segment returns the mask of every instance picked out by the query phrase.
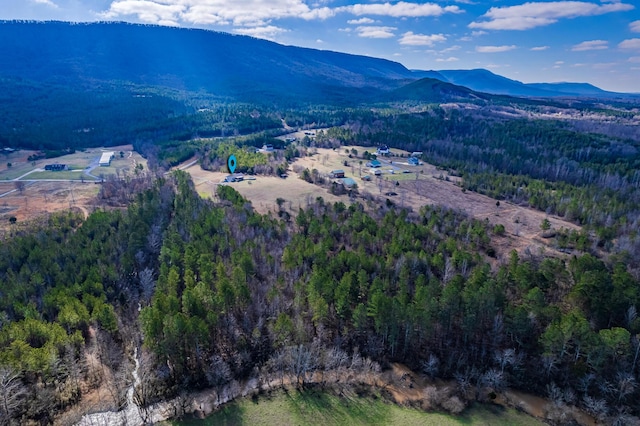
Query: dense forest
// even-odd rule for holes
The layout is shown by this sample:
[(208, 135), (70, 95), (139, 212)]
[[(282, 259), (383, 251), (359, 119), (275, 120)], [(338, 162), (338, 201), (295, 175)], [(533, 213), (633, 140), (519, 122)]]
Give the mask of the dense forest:
[[(640, 323), (640, 287), (621, 257), (611, 256), (606, 263), (587, 253), (564, 260), (513, 252), (507, 262), (492, 268), (486, 254), (492, 247), (493, 230), (459, 212), (428, 206), (415, 213), (390, 206), (369, 210), (360, 204), (327, 203), (319, 197), (290, 220), (258, 214), (234, 189), (221, 185), (215, 201), (201, 199), (186, 174), (176, 174), (147, 184), (125, 211), (98, 211), (85, 220), (73, 214), (52, 216), (47, 222), (15, 233), (0, 246), (1, 317), (0, 346), (0, 408), (4, 424), (31, 419), (47, 423), (60, 411), (79, 401), (87, 387), (109, 386), (116, 406), (123, 402), (134, 347), (144, 351), (143, 380), (136, 392), (142, 406), (189, 390), (221, 386), (237, 378), (291, 375), (303, 386), (313, 371), (331, 371), (357, 356), (359, 368), (377, 369), (397, 360), (426, 375), (455, 380), (461, 401), (480, 399), (511, 386), (546, 395), (559, 404), (577, 404), (604, 422), (629, 421), (640, 413), (637, 384)], [(99, 360), (100, 369), (87, 359), (90, 352)]]

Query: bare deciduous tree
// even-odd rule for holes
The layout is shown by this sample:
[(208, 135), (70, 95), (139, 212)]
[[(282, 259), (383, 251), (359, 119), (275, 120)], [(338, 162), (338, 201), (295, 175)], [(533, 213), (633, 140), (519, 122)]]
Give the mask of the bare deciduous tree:
[(15, 414), (20, 408), (26, 393), (26, 388), (19, 378), (19, 374), (8, 367), (0, 367), (0, 424), (4, 425), (10, 423)]
[(439, 359), (433, 354), (430, 354), (427, 360), (422, 362), (422, 370), (429, 378), (434, 379), (438, 375), (440, 363)]
[(15, 184), (15, 188), (22, 194), (24, 193), (24, 188), (25, 190), (26, 185), (24, 181), (17, 180), (14, 184)]

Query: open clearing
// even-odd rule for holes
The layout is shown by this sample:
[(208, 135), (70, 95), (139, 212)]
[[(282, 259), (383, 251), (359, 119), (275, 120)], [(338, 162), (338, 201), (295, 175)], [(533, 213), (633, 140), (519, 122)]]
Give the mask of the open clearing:
[[(114, 175), (133, 174), (137, 164), (142, 164), (146, 169), (146, 161), (137, 153), (133, 151), (131, 145), (114, 147), (89, 149), (52, 159), (44, 159), (29, 163), (28, 158), (35, 151), (17, 151), (10, 154), (1, 156), (3, 163), (0, 167), (0, 230), (9, 229), (12, 225), (9, 220), (12, 216), (17, 219), (17, 226), (24, 222), (50, 213), (77, 208), (86, 215), (95, 208), (97, 195), (100, 187), (92, 175), (99, 178)], [(115, 151), (115, 156), (109, 167), (99, 167), (98, 162), (103, 151)], [(67, 164), (73, 170), (56, 172), (43, 170), (45, 165), (54, 163)], [(11, 162), (12, 166), (8, 168), (6, 162)], [(4, 161), (5, 156), (10, 160)]]
[(26, 184), (22, 192), (15, 189), (15, 183), (0, 182), (0, 195), (15, 190), (15, 191), (6, 196), (0, 198), (0, 230), (7, 229), (11, 226), (9, 218), (14, 216), (17, 220), (17, 226), (26, 221), (51, 213), (77, 208), (81, 210), (85, 215), (92, 210), (100, 187), (94, 183), (68, 182), (43, 182), (31, 182)]
[(492, 405), (475, 405), (458, 417), (434, 412), (426, 412), (413, 408), (403, 407), (385, 401), (378, 397), (361, 397), (345, 393), (340, 397), (328, 392), (312, 391), (301, 392), (293, 390), (286, 392), (277, 392), (251, 399), (245, 398), (229, 404), (206, 419), (177, 421), (170, 424), (186, 426), (223, 425), (316, 425), (320, 426), (343, 425), (423, 425), (427, 426), (479, 425), (506, 425), (513, 426), (544, 425), (541, 421), (514, 410)]
[[(327, 179), (331, 170), (343, 169), (346, 177), (354, 178), (361, 195), (370, 194), (383, 200), (387, 199), (399, 206), (410, 207), (416, 211), (425, 205), (439, 205), (462, 211), (479, 220), (488, 221), (491, 225), (502, 224), (506, 232), (503, 237), (495, 237), (491, 240), (500, 257), (505, 256), (513, 249), (520, 251), (528, 248), (534, 253), (544, 251), (558, 253), (550, 245), (550, 241), (542, 238), (540, 225), (546, 217), (554, 229), (580, 229), (577, 225), (533, 209), (503, 201), (497, 207), (495, 199), (469, 191), (463, 192), (459, 185), (460, 179), (427, 163), (414, 166), (407, 163), (409, 153), (392, 149), (392, 156), (381, 158), (380, 176), (375, 176), (372, 169), (366, 166), (367, 160), (360, 158), (365, 151), (374, 152), (373, 147), (345, 146), (338, 149), (309, 149), (315, 154), (297, 159), (291, 165), (288, 178), (257, 176), (255, 180), (247, 180), (230, 184), (252, 203), (255, 209), (262, 213), (277, 211), (276, 199), (281, 198), (285, 200), (283, 207), (294, 213), (300, 207), (304, 207), (321, 195), (328, 202), (340, 201), (350, 203), (349, 196), (334, 196), (325, 188), (303, 181), (292, 169), (315, 169)], [(227, 174), (202, 170), (199, 165), (194, 164), (184, 170), (192, 175), (198, 192), (204, 197), (212, 197), (216, 186), (222, 182)], [(359, 157), (348, 158), (352, 148), (357, 150)], [(361, 180), (364, 175), (370, 175), (371, 181)]]
[[(223, 183), (231, 186), (251, 202), (256, 211), (264, 214), (278, 211), (277, 198), (285, 199), (284, 207), (296, 213), (299, 207), (305, 208), (310, 204), (314, 202), (317, 197), (321, 197), (330, 202), (345, 201), (345, 199), (330, 193), (325, 189), (307, 182), (293, 174), (285, 179), (272, 176), (258, 176), (253, 180), (245, 180), (241, 182)], [(196, 164), (184, 170), (191, 175), (199, 194), (205, 198), (215, 198), (215, 188), (223, 181), (227, 174), (218, 172), (210, 172), (202, 169)]]

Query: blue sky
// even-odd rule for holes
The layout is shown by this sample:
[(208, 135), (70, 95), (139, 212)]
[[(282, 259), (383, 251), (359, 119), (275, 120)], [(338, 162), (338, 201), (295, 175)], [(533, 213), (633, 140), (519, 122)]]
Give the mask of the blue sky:
[(487, 1), (463, 0), (436, 1), (303, 0), (2, 0), (0, 19), (87, 21), (111, 20), (216, 30), (264, 38), (284, 44), (368, 55), (397, 61), (412, 69), (462, 69), (485, 68), (504, 76), (525, 82), (556, 82), (561, 81), (588, 82), (608, 90), (640, 93), (640, 4), (633, 0), (536, 1), (503, 0)]

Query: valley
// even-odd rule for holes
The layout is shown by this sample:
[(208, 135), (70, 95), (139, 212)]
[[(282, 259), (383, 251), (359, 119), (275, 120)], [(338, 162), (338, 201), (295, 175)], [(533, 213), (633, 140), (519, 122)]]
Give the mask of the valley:
[[(210, 422), (251, 423), (258, 416), (275, 416), (292, 424), (450, 422), (454, 424), (639, 424), (640, 418), (640, 104), (636, 94), (610, 92), (585, 83), (527, 84), (480, 69), (420, 71), (386, 59), (283, 45), (246, 36), (204, 30), (119, 23), (1, 21), (0, 30), (0, 425), (143, 424), (155, 420), (212, 415)], [(503, 48), (486, 46), (471, 54), (496, 53)]]

